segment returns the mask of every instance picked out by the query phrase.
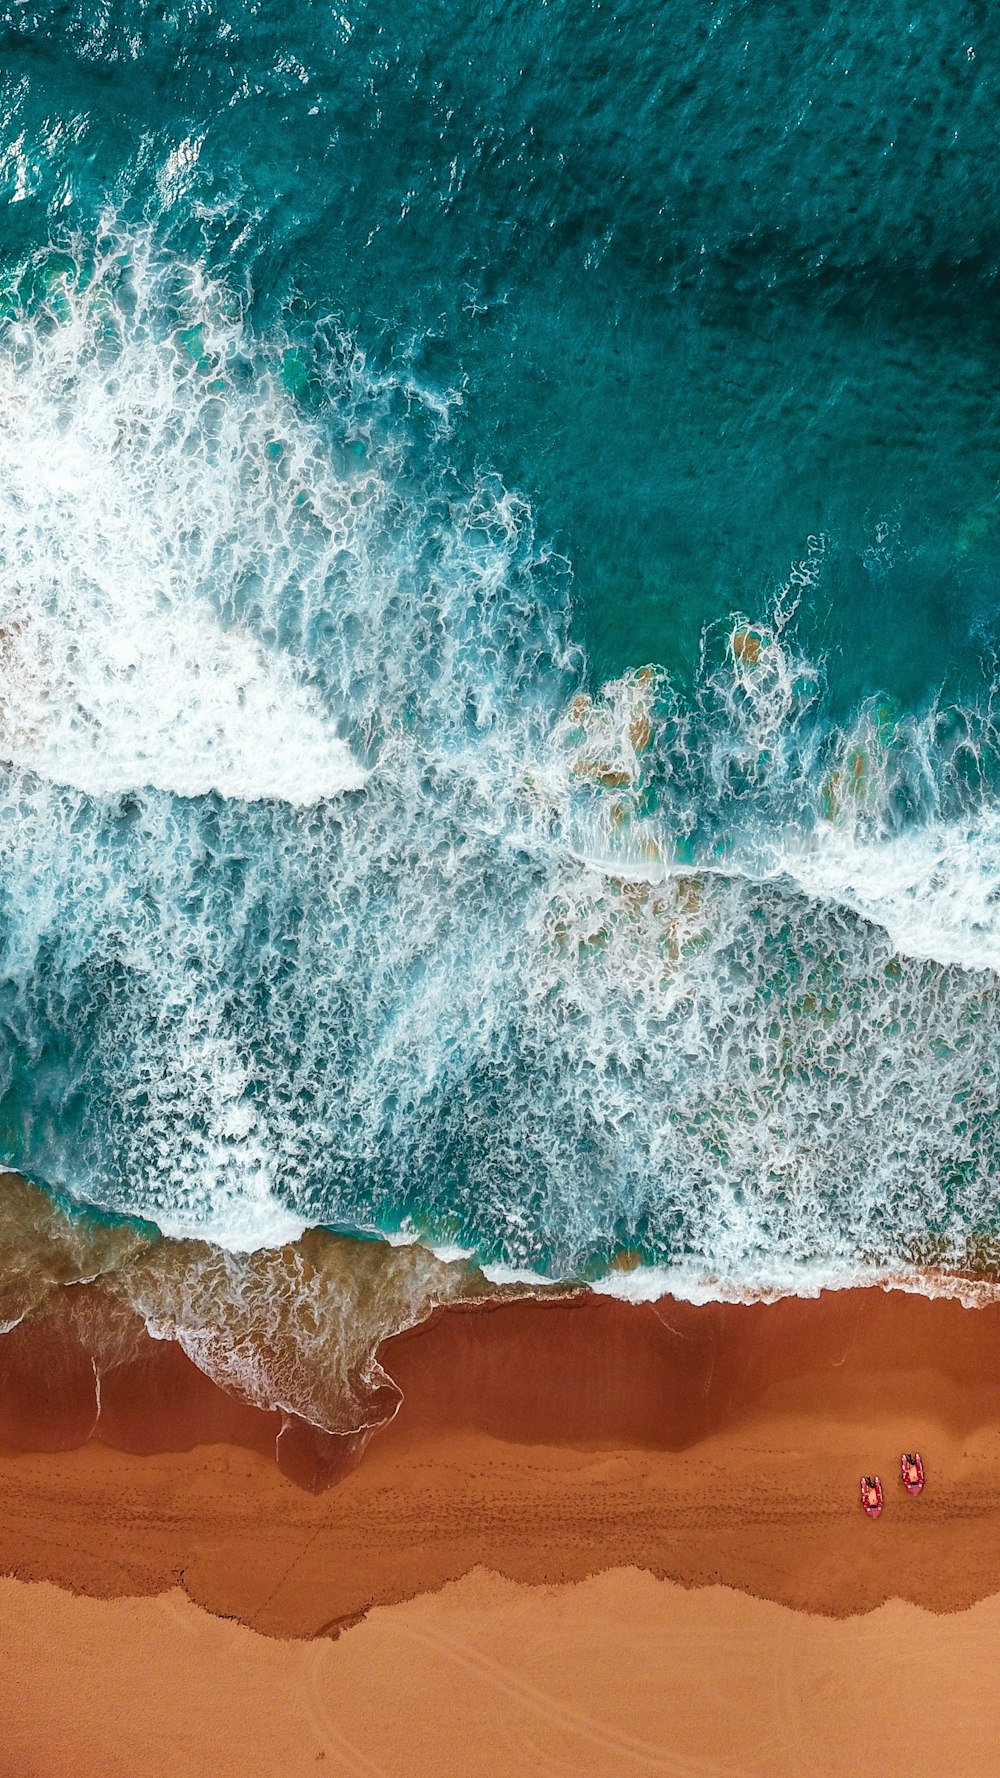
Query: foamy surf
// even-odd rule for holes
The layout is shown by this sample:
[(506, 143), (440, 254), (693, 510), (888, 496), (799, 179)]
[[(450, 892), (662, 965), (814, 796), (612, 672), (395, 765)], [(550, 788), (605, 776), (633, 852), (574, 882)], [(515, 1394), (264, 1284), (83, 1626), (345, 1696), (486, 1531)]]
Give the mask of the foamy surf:
[[(648, 666), (595, 689), (568, 635), (564, 568), (536, 539), (528, 504), (486, 473), (461, 482), (451, 461), (452, 401), (422, 396), (408, 366), (375, 377), (350, 339), (327, 327), (310, 340), (256, 339), (232, 293), (138, 237), (111, 233), (95, 249), (41, 262), (10, 294), (0, 360), (8, 423), (0, 443), (0, 605), (7, 670), (0, 728), (9, 761), (0, 802), (5, 1156), (47, 1184), (245, 1258), (300, 1242), (316, 1226), (398, 1235), (518, 1287), (591, 1280), (625, 1246), (676, 1290), (812, 1290), (816, 1278), (959, 1273), (993, 1224), (1000, 1075), (994, 902), (996, 741), (988, 711), (902, 713), (875, 699), (842, 725), (827, 714), (822, 671), (797, 641), (797, 612), (821, 579), (826, 544), (815, 538), (762, 617), (735, 616), (707, 636), (693, 691)], [(197, 1313), (182, 1334), (196, 1352)]]
[[(313, 497), (324, 500), (329, 530), (347, 535), (359, 487), (325, 478), (321, 491), (284, 442), (296, 428), (292, 401), (276, 373), (260, 367), (249, 383), (239, 375), (246, 343), (238, 312), (225, 314), (217, 289), (193, 279), (171, 292), (143, 242), (132, 240), (126, 281), (121, 243), (87, 259), (56, 258), (48, 267), (43, 297), (7, 320), (0, 352), (0, 754), (15, 766), (99, 797), (152, 787), (191, 797), (211, 792), (246, 800), (274, 797), (304, 805), (360, 787), (367, 776), (339, 733), (336, 720), (289, 654), (246, 629), (237, 616), (242, 587), (250, 577), (275, 585), (290, 557), (304, 554)], [(165, 309), (171, 293), (178, 306), (171, 327)]]
[(936, 820), (924, 829), (869, 838), (832, 832), (813, 848), (786, 859), (787, 874), (805, 893), (848, 906), (885, 929), (895, 949), (902, 954), (972, 971), (1000, 972), (1000, 814), (988, 808), (966, 822)]
[(827, 1292), (879, 1289), (955, 1301), (973, 1309), (1000, 1300), (1000, 1280), (914, 1266), (909, 1268), (876, 1266), (848, 1269), (804, 1264), (754, 1278), (727, 1280), (684, 1266), (640, 1266), (624, 1271), (614, 1270), (586, 1286), (596, 1294), (634, 1303), (656, 1303), (674, 1300), (700, 1305), (716, 1302), (739, 1304), (773, 1304), (790, 1297), (814, 1299)]

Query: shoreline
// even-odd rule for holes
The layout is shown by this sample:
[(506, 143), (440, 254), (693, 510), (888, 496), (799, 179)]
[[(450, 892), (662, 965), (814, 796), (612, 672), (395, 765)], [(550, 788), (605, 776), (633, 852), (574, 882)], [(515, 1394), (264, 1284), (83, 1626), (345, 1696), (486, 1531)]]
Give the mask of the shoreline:
[[(846, 1778), (889, 1756), (934, 1778), (991, 1776), (1000, 1726), (995, 1650), (1000, 1623), (1000, 1310), (879, 1290), (754, 1305), (625, 1304), (592, 1296), (450, 1305), (382, 1346), (378, 1358), (403, 1398), (394, 1420), (367, 1440), (335, 1440), (224, 1396), (171, 1342), (156, 1342), (101, 1375), (96, 1426), (93, 1368), (45, 1322), (0, 1339), (0, 1577), (0, 1686), (6, 1703), (0, 1778), (71, 1769), (82, 1778), (235, 1778), (252, 1769), (283, 1778), (333, 1770), (369, 1778), (497, 1778), (513, 1769), (536, 1778), (699, 1772), (709, 1778), (798, 1778), (806, 1769)], [(925, 1456), (927, 1491), (912, 1501), (897, 1484), (898, 1451), (915, 1445)], [(870, 1467), (882, 1473), (887, 1507), (876, 1525), (859, 1510), (857, 1476)]]
[[(159, 1593), (177, 1582), (205, 1609), (282, 1638), (330, 1634), (372, 1608), (435, 1591), (479, 1566), (523, 1584), (574, 1582), (626, 1563), (689, 1587), (714, 1583), (833, 1618), (871, 1610), (893, 1596), (945, 1613), (1000, 1591), (1000, 1480), (1000, 1305), (968, 1310), (952, 1300), (862, 1290), (755, 1305), (626, 1304), (592, 1296), (451, 1305), (381, 1346), (378, 1359), (403, 1399), (394, 1419), (375, 1434), (341, 1440), (233, 1401), (165, 1341), (101, 1375), (96, 1427), (93, 1371), (27, 1324), (0, 1340), (0, 1571), (102, 1597)], [(896, 1483), (900, 1450), (920, 1448), (929, 1474), (924, 1497), (911, 1502)], [(876, 1526), (857, 1507), (858, 1476), (880, 1472), (888, 1505)]]

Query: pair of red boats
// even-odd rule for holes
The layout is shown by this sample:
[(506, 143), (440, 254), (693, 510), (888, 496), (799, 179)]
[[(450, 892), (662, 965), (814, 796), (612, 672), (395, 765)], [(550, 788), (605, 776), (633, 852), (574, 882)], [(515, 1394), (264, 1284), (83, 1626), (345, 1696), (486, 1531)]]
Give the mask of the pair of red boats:
[[(917, 1495), (922, 1492), (925, 1480), (923, 1465), (919, 1453), (904, 1453), (901, 1458), (901, 1482), (910, 1494)], [(862, 1507), (869, 1517), (877, 1520), (883, 1508), (883, 1493), (880, 1479), (877, 1475), (862, 1477), (860, 1486)]]

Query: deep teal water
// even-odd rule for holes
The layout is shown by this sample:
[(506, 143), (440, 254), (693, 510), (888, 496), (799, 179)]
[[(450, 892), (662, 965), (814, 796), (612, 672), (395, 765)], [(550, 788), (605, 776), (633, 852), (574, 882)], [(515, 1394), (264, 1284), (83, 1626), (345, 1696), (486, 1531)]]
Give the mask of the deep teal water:
[[(897, 1260), (930, 1236), (952, 1246), (995, 1226), (997, 761), (992, 705), (1000, 629), (1000, 391), (997, 36), (986, 8), (488, 5), (37, 5), (0, 7), (0, 179), (9, 463), (34, 463), (0, 514), (3, 621), (11, 646), (4, 884), (7, 1158), (86, 1198), (239, 1241), (297, 1220), (422, 1229), (513, 1263), (580, 1269), (621, 1243), (728, 1275)], [(317, 702), (286, 717), (314, 763), (325, 723), (375, 778), (340, 798), (329, 761), (283, 800), (259, 760), (277, 758), (286, 679), (225, 742), (219, 772), (191, 770), (229, 714), (190, 731), (193, 662), (215, 659), (199, 630), (156, 644), (173, 689), (141, 758), (128, 752), (157, 698), (130, 643), (183, 604), (249, 633)], [(666, 670), (648, 709), (655, 738), (622, 761), (637, 686), (572, 725), (570, 701), (648, 663)], [(620, 887), (653, 851), (669, 877), (664, 896)], [(734, 612), (765, 642), (762, 668), (733, 655)], [(668, 867), (708, 870), (696, 911)], [(92, 486), (60, 466), (71, 445), (100, 470)]]
[[(24, 201), (6, 209), (5, 249), (20, 256), (68, 226), (87, 230), (109, 198), (132, 218), (154, 213), (175, 242), (254, 282), (254, 311), (264, 324), (292, 300), (340, 317), (387, 363), (406, 353), (424, 379), (465, 392), (460, 451), (495, 468), (533, 500), (539, 526), (574, 562), (576, 609), (599, 675), (650, 659), (689, 669), (704, 619), (761, 598), (815, 530), (829, 531), (836, 553), (816, 627), (835, 657), (844, 698), (877, 688), (917, 701), (950, 673), (975, 676), (995, 623), (997, 444), (996, 44), (982, 8), (511, 5), (357, 7), (339, 15), (309, 6), (10, 6), (2, 39), (5, 197), (17, 196), (22, 141)], [(158, 172), (182, 140), (201, 146), (174, 205)]]

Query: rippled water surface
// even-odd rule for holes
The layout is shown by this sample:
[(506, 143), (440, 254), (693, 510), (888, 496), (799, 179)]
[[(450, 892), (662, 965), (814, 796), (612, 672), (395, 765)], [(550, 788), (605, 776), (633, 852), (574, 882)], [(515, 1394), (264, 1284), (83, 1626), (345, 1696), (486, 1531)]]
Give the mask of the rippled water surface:
[[(0, 1159), (67, 1200), (148, 1225), (219, 1255), (277, 1248), (314, 1228), (424, 1240), (503, 1279), (524, 1273), (621, 1289), (750, 1292), (926, 1267), (990, 1270), (997, 1234), (1000, 912), (998, 337), (994, 40), (984, 9), (498, 6), (36, 5), (0, 8), (0, 1019)], [(232, 1272), (199, 1258), (183, 1311), (147, 1305), (149, 1325), (231, 1324)], [(412, 1309), (472, 1285), (417, 1264)]]

